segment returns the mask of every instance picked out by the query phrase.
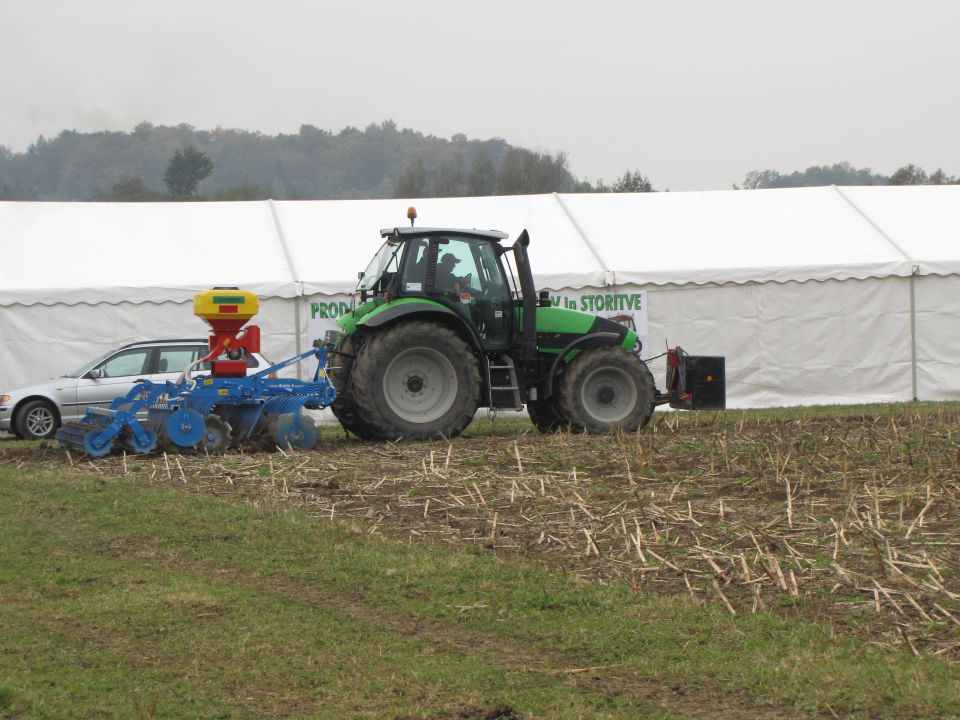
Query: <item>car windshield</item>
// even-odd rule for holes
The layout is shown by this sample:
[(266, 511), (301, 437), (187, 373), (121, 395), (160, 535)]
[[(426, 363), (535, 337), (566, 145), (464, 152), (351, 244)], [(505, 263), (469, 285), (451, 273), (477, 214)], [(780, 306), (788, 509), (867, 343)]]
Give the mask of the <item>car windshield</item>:
[(115, 353), (117, 349), (113, 349), (104, 353), (93, 360), (88, 361), (76, 369), (67, 373), (62, 377), (73, 378), (80, 378), (92, 369), (100, 364)]
[(376, 285), (384, 271), (391, 265), (396, 265), (396, 254), (402, 244), (390, 241), (388, 241), (383, 244), (366, 269), (357, 289), (361, 291), (371, 291)]

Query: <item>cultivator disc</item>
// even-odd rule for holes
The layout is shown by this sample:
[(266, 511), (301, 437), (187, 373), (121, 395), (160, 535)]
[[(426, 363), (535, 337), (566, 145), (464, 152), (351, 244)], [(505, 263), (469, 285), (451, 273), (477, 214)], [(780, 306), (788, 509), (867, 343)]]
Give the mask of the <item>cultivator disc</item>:
[(231, 425), (215, 415), (211, 415), (206, 418), (202, 437), (198, 447), (202, 450), (210, 454), (216, 455), (223, 454), (230, 445), (232, 434)]
[(206, 425), (204, 417), (192, 409), (178, 409), (168, 415), (164, 424), (165, 432), (168, 439), (178, 447), (194, 447), (203, 439)]
[(268, 434), (272, 441), (279, 447), (284, 449), (311, 450), (317, 446), (318, 440), (318, 434), (313, 420), (309, 416), (303, 415), (298, 416), (292, 413), (272, 417), (268, 426)]

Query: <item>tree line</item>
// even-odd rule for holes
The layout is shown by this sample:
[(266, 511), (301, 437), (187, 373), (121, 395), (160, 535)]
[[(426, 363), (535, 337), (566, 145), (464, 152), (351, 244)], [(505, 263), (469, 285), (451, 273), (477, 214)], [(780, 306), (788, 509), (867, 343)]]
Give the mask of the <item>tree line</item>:
[(922, 168), (913, 164), (902, 166), (889, 176), (875, 173), (869, 168), (857, 168), (845, 161), (827, 166), (811, 166), (802, 171), (796, 171), (786, 174), (773, 170), (752, 171), (746, 174), (741, 184), (733, 187), (748, 189), (786, 188), (837, 185), (849, 186), (854, 185), (933, 185), (960, 184), (960, 178), (948, 175), (940, 168), (929, 173)]
[[(459, 133), (447, 139), (399, 127), (390, 120), (364, 128), (347, 127), (336, 133), (303, 124), (297, 133), (272, 136), (238, 129), (199, 130), (189, 125), (157, 126), (144, 121), (129, 132), (81, 133), (67, 129), (51, 140), (41, 137), (21, 154), (0, 145), (0, 200), (166, 201), (171, 200), (345, 199), (441, 197), (592, 192), (655, 192), (652, 181), (637, 169), (628, 169), (610, 185), (578, 178), (569, 170), (567, 154), (512, 146), (503, 139), (476, 140)], [(751, 189), (833, 185), (947, 184), (960, 182), (940, 169), (929, 172), (911, 163), (888, 176), (844, 162), (787, 173), (769, 169), (750, 171), (735, 188)]]
[(641, 191), (654, 189), (641, 173), (629, 170), (611, 186), (578, 179), (569, 170), (566, 154), (512, 146), (503, 139), (471, 140), (461, 133), (447, 139), (397, 127), (391, 120), (360, 130), (351, 126), (335, 133), (304, 124), (297, 133), (272, 136), (237, 129), (198, 130), (189, 125), (157, 126), (143, 121), (130, 132), (79, 133), (68, 129), (51, 140), (41, 137), (21, 154), (0, 146), (0, 199), (115, 201), (301, 199), (326, 199), (523, 194), (554, 192)]

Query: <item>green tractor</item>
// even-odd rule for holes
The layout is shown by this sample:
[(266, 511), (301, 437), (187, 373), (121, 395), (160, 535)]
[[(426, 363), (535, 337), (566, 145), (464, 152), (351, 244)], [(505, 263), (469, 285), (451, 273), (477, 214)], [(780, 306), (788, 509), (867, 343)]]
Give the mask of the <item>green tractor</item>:
[[(331, 408), (344, 427), (362, 439), (420, 439), (457, 437), (472, 420), (480, 407), (519, 410), (525, 405), (535, 426), (543, 433), (566, 427), (576, 432), (607, 433), (617, 429), (631, 432), (647, 424), (657, 403), (691, 398), (686, 388), (677, 387), (681, 372), (674, 373), (672, 394), (659, 395), (648, 366), (639, 358), (640, 344), (636, 331), (624, 325), (587, 313), (554, 306), (545, 292), (537, 296), (527, 252), (529, 237), (525, 229), (511, 248), (501, 244), (509, 235), (496, 231), (412, 227), (416, 212), (410, 208), (411, 226), (380, 230), (385, 241), (359, 280), (359, 301), (351, 312), (339, 318), (334, 356), (327, 373), (340, 394)], [(503, 256), (512, 250), (517, 278)], [(714, 387), (723, 384), (720, 374)]]

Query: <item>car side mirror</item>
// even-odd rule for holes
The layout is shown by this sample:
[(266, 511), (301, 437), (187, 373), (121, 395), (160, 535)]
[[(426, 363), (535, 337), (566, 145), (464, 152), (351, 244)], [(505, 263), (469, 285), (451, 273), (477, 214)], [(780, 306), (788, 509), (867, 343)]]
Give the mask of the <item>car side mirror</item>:
[(98, 379), (102, 376), (102, 372), (99, 368), (95, 368), (89, 371), (88, 376), (92, 379)]

